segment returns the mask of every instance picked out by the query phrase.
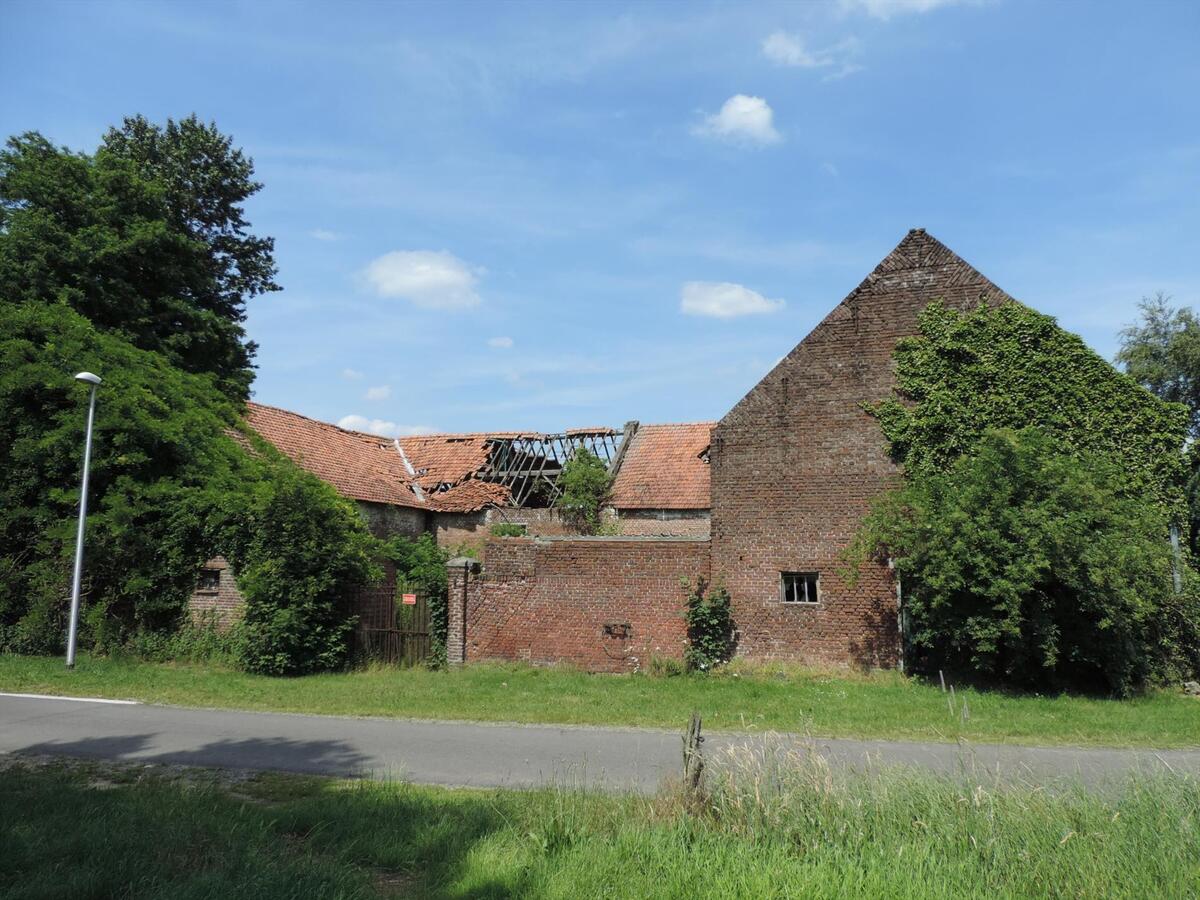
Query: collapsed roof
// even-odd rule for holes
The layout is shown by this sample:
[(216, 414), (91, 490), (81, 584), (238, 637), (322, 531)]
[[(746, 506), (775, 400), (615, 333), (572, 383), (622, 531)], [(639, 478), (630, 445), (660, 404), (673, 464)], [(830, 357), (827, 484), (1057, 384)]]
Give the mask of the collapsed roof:
[(557, 434), (514, 432), (443, 434), (392, 439), (348, 430), (274, 407), (249, 402), (246, 421), (259, 434), (300, 465), (352, 499), (444, 512), (468, 513), (495, 506), (548, 506), (558, 496), (557, 477), (570, 457), (581, 448), (587, 448), (605, 463), (614, 477), (612, 496), (616, 508), (705, 509), (710, 505), (707, 451), (711, 423), (641, 426), (632, 421), (621, 431), (603, 427), (575, 429)]

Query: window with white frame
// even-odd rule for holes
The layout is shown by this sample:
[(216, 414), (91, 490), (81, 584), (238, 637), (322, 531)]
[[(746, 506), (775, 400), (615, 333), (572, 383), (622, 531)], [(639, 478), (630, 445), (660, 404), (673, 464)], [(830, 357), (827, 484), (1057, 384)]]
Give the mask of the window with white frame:
[(819, 574), (814, 572), (781, 572), (780, 591), (780, 598), (783, 603), (794, 604), (816, 604), (819, 599)]

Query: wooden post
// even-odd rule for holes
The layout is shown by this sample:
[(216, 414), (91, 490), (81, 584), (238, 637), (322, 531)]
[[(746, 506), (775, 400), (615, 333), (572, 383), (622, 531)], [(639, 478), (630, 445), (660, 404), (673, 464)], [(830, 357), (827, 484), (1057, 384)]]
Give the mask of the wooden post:
[(691, 797), (695, 797), (699, 794), (704, 764), (702, 748), (703, 738), (701, 734), (701, 717), (698, 711), (692, 714), (687, 730), (683, 738), (683, 768), (685, 792)]

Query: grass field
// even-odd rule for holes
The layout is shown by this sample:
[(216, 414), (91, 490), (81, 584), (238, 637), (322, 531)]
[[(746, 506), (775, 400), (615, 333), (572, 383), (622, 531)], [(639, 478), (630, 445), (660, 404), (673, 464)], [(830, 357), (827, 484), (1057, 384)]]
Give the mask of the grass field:
[(1193, 780), (1132, 782), (1120, 794), (1100, 796), (965, 784), (896, 772), (847, 777), (800, 759), (768, 771), (761, 759), (747, 759), (730, 781), (717, 782), (707, 803), (691, 806), (670, 790), (654, 798), (615, 797), (572, 790), (485, 792), (272, 775), (240, 780), (210, 772), (107, 767), (89, 763), (10, 764), (0, 777), (0, 895), (16, 900), (65, 897), (192, 898), (232, 897), (279, 898), (441, 897), (452, 898), (824, 898), (1191, 897), (1200, 892), (1200, 789)]
[(1035, 697), (967, 689), (956, 690), (952, 715), (949, 696), (936, 686), (888, 672), (865, 675), (738, 669), (712, 676), (591, 675), (567, 669), (477, 665), (447, 672), (380, 668), (291, 679), (256, 676), (210, 666), (152, 664), (138, 661), (79, 657), (75, 671), (66, 671), (61, 659), (0, 655), (0, 690), (97, 696), (196, 706), (367, 716), (682, 728), (693, 709), (703, 713), (706, 729), (791, 731), (819, 736), (922, 740), (1174, 748), (1200, 746), (1200, 701), (1177, 693), (1159, 692), (1128, 701), (1067, 696)]

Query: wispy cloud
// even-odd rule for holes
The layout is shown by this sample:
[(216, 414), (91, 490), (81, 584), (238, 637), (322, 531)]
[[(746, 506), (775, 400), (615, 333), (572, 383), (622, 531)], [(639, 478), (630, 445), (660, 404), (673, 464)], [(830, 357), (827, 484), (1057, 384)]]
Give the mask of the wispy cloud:
[(762, 54), (778, 66), (809, 69), (825, 70), (824, 80), (831, 80), (847, 76), (863, 69), (854, 59), (861, 52), (861, 43), (852, 36), (832, 46), (821, 49), (812, 49), (807, 46), (801, 35), (777, 30), (767, 37), (762, 44)]
[(341, 378), (348, 380), (358, 380), (363, 378), (363, 372), (350, 368), (344, 368), (341, 373)]
[(725, 282), (708, 282), (692, 281), (683, 283), (681, 290), (680, 309), (684, 314), (720, 318), (728, 318), (777, 312), (785, 306), (785, 301), (778, 299), (770, 299), (740, 284)]
[(420, 425), (404, 426), (394, 422), (375, 418), (374, 419), (355, 414), (350, 414), (340, 419), (337, 423), (338, 427), (348, 430), (357, 431), (387, 437), (400, 437), (424, 435), (438, 433), (438, 429), (432, 426)]
[(393, 251), (374, 260), (364, 272), (366, 281), (379, 296), (405, 299), (420, 307), (445, 310), (471, 308), (482, 301), (476, 290), (477, 276), (482, 270), (472, 267), (449, 252), (442, 251), (415, 250), (411, 251)]
[(982, 0), (839, 0), (839, 4), (844, 10), (856, 12), (860, 11), (878, 19), (887, 20), (898, 15), (927, 13), (940, 8), (958, 5), (982, 5)]
[(370, 386), (364, 396), (366, 400), (372, 401), (387, 400), (391, 395), (392, 391), (390, 385)]
[(780, 142), (782, 138), (774, 126), (774, 113), (767, 101), (760, 97), (738, 94), (727, 99), (719, 112), (705, 117), (704, 121), (693, 129), (694, 134), (720, 139), (735, 144), (764, 146)]
[(488, 339), (487, 343), (490, 347), (502, 349), (508, 349), (514, 347), (514, 342), (513, 338), (506, 336), (497, 336)]
[(309, 236), (316, 240), (324, 242), (332, 242), (340, 240), (342, 236), (334, 231), (323, 229), (314, 229), (309, 231)]

